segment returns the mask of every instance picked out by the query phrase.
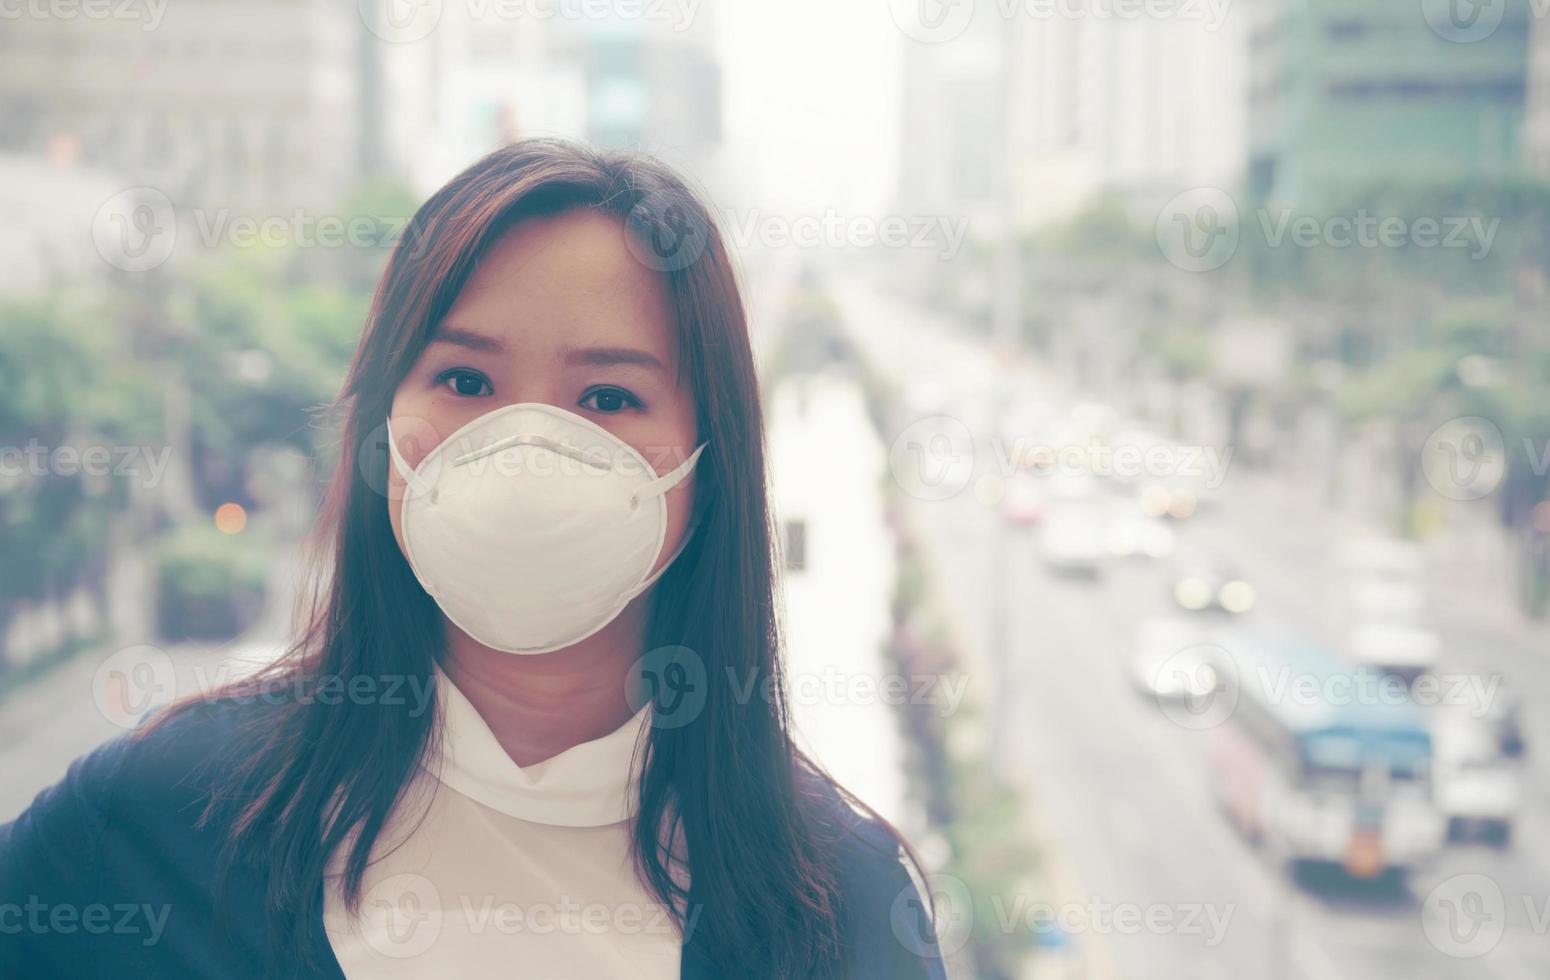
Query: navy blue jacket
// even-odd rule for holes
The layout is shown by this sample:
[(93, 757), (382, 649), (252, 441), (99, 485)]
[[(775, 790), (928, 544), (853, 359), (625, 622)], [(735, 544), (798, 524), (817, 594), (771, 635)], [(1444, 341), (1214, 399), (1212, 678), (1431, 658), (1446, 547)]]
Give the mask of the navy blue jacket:
[[(229, 980), (260, 976), (266, 945), (263, 902), (267, 881), (262, 869), (230, 876), (227, 916), (215, 923), (213, 895), (218, 854), (227, 828), (195, 825), (220, 774), (214, 761), (236, 736), (240, 703), (232, 701), (202, 705), (137, 738), (124, 734), (74, 762), (63, 780), (41, 793), (21, 816), (0, 828), (0, 978), (89, 980), (98, 976)], [(890, 838), (882, 826), (855, 813), (831, 792), (826, 816), (850, 828), (842, 841), (839, 866), (846, 976), (903, 980), (945, 977), (925, 910)], [(285, 976), (343, 978), (318, 915), (309, 926), (309, 941), (323, 969), (307, 972), (296, 963)], [(681, 977), (702, 980), (714, 976), (698, 945), (704, 929), (695, 929), (683, 948)]]

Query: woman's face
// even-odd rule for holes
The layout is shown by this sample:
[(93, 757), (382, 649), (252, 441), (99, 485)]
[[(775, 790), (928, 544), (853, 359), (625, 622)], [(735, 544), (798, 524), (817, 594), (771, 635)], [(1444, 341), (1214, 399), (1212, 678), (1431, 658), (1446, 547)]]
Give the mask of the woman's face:
[[(623, 227), (610, 217), (584, 209), (520, 222), (486, 251), (433, 337), (395, 393), (391, 412), (395, 441), (412, 467), (458, 427), (510, 403), (547, 403), (593, 421), (641, 453), (660, 475), (684, 460), (697, 444), (693, 393), (678, 385), (678, 354), (667, 291), (659, 274), (636, 261), (625, 243)], [(658, 565), (673, 554), (683, 534), (692, 502), (692, 476), (667, 493), (668, 526)], [(388, 510), (400, 550), (404, 547), (400, 505), (405, 481), (389, 466)]]

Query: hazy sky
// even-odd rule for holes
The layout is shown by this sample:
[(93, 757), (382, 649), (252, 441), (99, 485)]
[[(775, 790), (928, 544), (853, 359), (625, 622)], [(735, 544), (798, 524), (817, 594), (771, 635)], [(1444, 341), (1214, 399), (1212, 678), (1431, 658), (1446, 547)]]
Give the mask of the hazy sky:
[(831, 206), (847, 212), (874, 214), (886, 207), (893, 189), (898, 147), (900, 71), (903, 38), (893, 23), (886, 0), (704, 0), (713, 10), (725, 43), (725, 131), (740, 167), (750, 172), (749, 192), (767, 207), (817, 209)]

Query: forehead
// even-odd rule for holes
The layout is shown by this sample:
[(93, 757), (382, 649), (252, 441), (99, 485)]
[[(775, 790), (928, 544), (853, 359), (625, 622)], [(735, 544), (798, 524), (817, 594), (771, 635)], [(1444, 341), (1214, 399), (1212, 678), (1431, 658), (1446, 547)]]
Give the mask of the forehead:
[(520, 220), (485, 250), (443, 322), (494, 337), (509, 349), (537, 353), (565, 346), (631, 345), (647, 349), (668, 364), (676, 358), (675, 337), (667, 288), (660, 274), (637, 261), (625, 243), (625, 228), (611, 216), (580, 208), (557, 215)]

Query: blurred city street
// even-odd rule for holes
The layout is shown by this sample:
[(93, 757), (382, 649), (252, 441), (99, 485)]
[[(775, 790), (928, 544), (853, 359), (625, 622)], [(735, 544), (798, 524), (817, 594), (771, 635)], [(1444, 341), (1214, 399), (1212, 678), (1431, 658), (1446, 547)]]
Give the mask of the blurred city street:
[[(1008, 526), (1002, 514), (997, 446), (981, 438), (962, 491), (945, 500), (911, 499), (908, 505), (972, 658), (973, 687), (981, 694), (1000, 685), (1009, 692), (1000, 763), (1025, 788), (1075, 869), (1078, 898), (1145, 908), (1201, 906), (1229, 919), (1222, 936), (1116, 931), (1078, 936), (1076, 942), (1106, 945), (1121, 977), (1150, 979), (1199, 978), (1495, 977), (1525, 980), (1550, 973), (1550, 951), (1535, 920), (1550, 887), (1550, 758), (1534, 752), (1512, 849), (1457, 844), (1405, 885), (1331, 880), (1294, 884), (1237, 835), (1213, 803), (1202, 733), (1182, 726), (1136, 689), (1128, 663), (1138, 623), (1170, 606), (1168, 577), (1160, 562), (1112, 561), (1097, 581), (1054, 574), (1042, 564), (1034, 532)], [(1284, 481), (1240, 467), (1226, 479), (1213, 509), (1183, 531), (1184, 538), (1219, 548), (1251, 570), (1264, 615), (1291, 619), (1333, 643), (1338, 544), (1347, 527)], [(1009, 371), (939, 319), (864, 284), (840, 289), (844, 321), (871, 357), (899, 382), (925, 377), (987, 378), (1029, 401), (1077, 405), (1083, 394), (1032, 363)], [(1503, 671), (1524, 689), (1531, 744), (1547, 744), (1544, 723), (1550, 716), (1550, 634), (1543, 626), (1498, 620), (1477, 611), (1491, 606), (1491, 583), (1458, 581), (1439, 569), (1437, 577), (1480, 593), (1436, 602), (1429, 611), (1449, 653), (1476, 667)], [(1440, 883), (1464, 874), (1485, 874), (1500, 886), (1509, 912), (1504, 940), (1477, 960), (1449, 956), (1428, 942), (1423, 926), (1427, 894)], [(1010, 615), (1007, 675), (994, 674), (990, 627), (997, 588), (1005, 588)], [(940, 407), (945, 414), (979, 418), (985, 389), (972, 383)], [(1011, 535), (1011, 563), (1005, 583), (987, 578), (994, 536)]]

